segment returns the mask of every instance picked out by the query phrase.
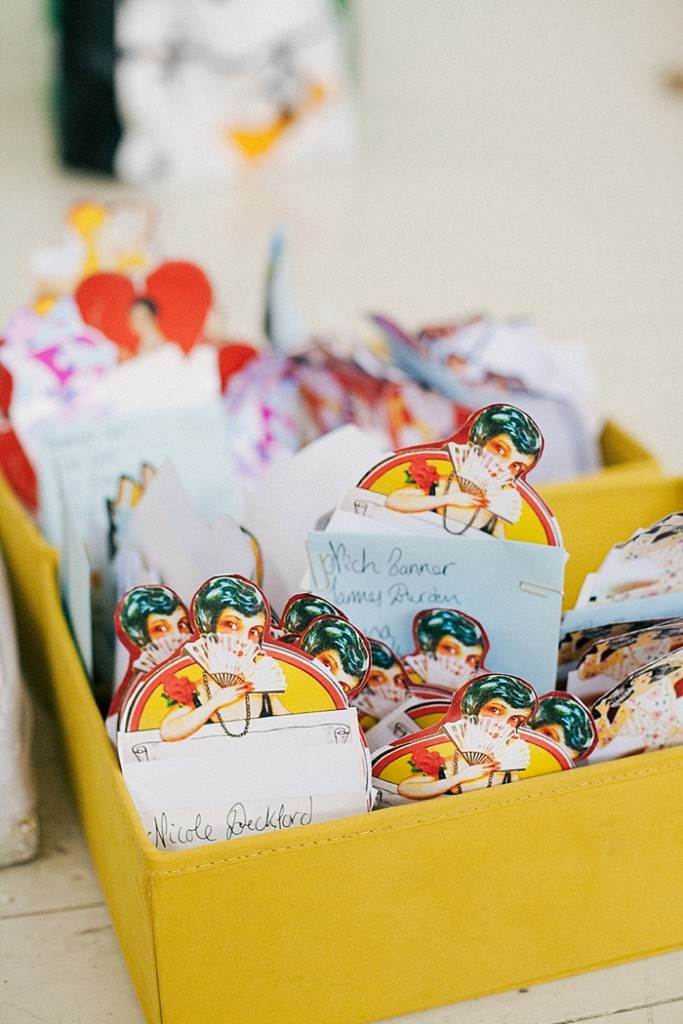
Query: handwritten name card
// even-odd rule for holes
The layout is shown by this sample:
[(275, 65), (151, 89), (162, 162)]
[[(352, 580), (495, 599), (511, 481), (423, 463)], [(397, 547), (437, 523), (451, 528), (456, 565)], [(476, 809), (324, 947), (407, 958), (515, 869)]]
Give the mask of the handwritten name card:
[(423, 537), (314, 531), (309, 534), (308, 545), (311, 589), (340, 607), (367, 635), (382, 640), (403, 654), (413, 649), (411, 622), (417, 611), (430, 607), (455, 607), (480, 620), (492, 641), (487, 662), (492, 670), (507, 672), (530, 680), (541, 694), (554, 686), (566, 553), (560, 548), (494, 539), (474, 540), (457, 537)]

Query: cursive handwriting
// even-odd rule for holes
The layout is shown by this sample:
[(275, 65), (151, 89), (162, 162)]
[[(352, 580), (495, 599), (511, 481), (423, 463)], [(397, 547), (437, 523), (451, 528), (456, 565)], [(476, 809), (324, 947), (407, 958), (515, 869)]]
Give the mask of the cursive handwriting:
[(457, 593), (440, 591), (434, 587), (420, 591), (414, 591), (404, 583), (394, 583), (387, 588), (388, 603), (390, 607), (405, 604), (413, 605), (423, 608), (434, 605), (458, 607), (460, 602)]
[[(373, 577), (406, 578), (413, 580), (433, 578), (444, 578), (456, 571), (456, 561), (406, 561), (402, 547), (395, 545), (387, 555), (370, 557), (365, 546), (349, 548), (346, 543), (329, 541), (326, 549), (319, 554), (318, 563), (323, 579), (325, 588), (332, 592), (335, 603), (360, 604), (370, 603), (380, 606), (382, 602), (381, 580), (373, 581)], [(348, 579), (364, 578), (363, 582), (359, 581), (356, 587)], [(340, 579), (345, 580), (343, 589), (339, 584)]]
[(186, 845), (195, 845), (201, 842), (213, 842), (217, 841), (213, 834), (213, 826), (203, 822), (201, 813), (197, 813), (193, 824), (188, 826), (182, 824), (178, 825), (174, 822), (169, 820), (166, 812), (162, 812), (160, 816), (154, 816), (154, 827), (147, 833), (158, 849), (163, 849)]
[(368, 558), (365, 546), (351, 554), (344, 542), (336, 543), (329, 541), (327, 547), (327, 551), (320, 554), (320, 565), (326, 581), (326, 585), (330, 586), (337, 576), (344, 573), (349, 573), (355, 575), (377, 575), (379, 571), (375, 560)]
[(268, 831), (281, 831), (300, 825), (306, 825), (312, 823), (313, 813), (313, 799), (310, 795), (305, 801), (307, 810), (288, 809), (283, 801), (278, 807), (272, 808), (268, 804), (264, 812), (251, 818), (243, 802), (236, 802), (228, 811), (226, 817), (226, 832), (224, 837), (228, 840), (249, 833), (260, 833)]
[(382, 589), (369, 589), (353, 588), (345, 589), (337, 585), (336, 578), (327, 589), (330, 601), (338, 607), (373, 605), (377, 607), (382, 607), (383, 601), (383, 593)]
[(388, 576), (407, 576), (411, 577), (438, 576), (445, 577), (455, 565), (454, 561), (432, 563), (427, 561), (417, 562), (405, 562), (402, 549), (396, 545), (391, 551), (388, 558)]

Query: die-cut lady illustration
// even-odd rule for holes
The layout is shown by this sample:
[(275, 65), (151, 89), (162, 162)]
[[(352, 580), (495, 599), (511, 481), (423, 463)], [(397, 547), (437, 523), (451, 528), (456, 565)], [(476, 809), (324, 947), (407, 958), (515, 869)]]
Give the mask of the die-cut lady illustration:
[(409, 530), (442, 529), (453, 535), (463, 535), (474, 530), (494, 537), (528, 541), (556, 546), (561, 543), (558, 526), (548, 508), (524, 478), (543, 455), (543, 439), (538, 426), (528, 414), (512, 406), (500, 404), (487, 407), (474, 414), (457, 434), (443, 441), (404, 449), (393, 454), (371, 469), (345, 499), (341, 508), (370, 518), (396, 522), (397, 515)]
[[(314, 654), (272, 638), (270, 631), (270, 607), (262, 591), (246, 578), (234, 575), (214, 577), (201, 586), (192, 601), (191, 612), (192, 635), (175, 656), (142, 678), (127, 696), (120, 713), (119, 728), (127, 731), (158, 730), (160, 739), (167, 742), (185, 740), (196, 734), (206, 725), (218, 726), (225, 736), (237, 738), (248, 733), (252, 719), (345, 708), (348, 702), (342, 686), (322, 661), (316, 661)], [(324, 650), (333, 646), (329, 638)]]
[(597, 744), (597, 732), (589, 710), (580, 699), (566, 692), (556, 691), (540, 697), (537, 710), (529, 722), (529, 727), (535, 731), (547, 736), (568, 750), (573, 760), (583, 760), (589, 756)]
[(322, 615), (309, 623), (301, 637), (300, 647), (326, 668), (339, 684), (349, 699), (358, 694), (365, 685), (371, 665), (371, 653), (369, 643), (362, 632), (344, 618), (334, 615)]
[(153, 645), (162, 646), (166, 640), (177, 645), (190, 635), (191, 631), (188, 611), (175, 593), (167, 587), (157, 584), (138, 586), (126, 594), (120, 603), (118, 616), (123, 632), (139, 652), (148, 651)]
[(521, 678), (500, 674), (491, 674), (470, 681), (454, 695), (450, 709), (441, 723), (381, 748), (373, 756), (373, 783), (380, 793), (381, 802), (392, 804), (458, 794), (477, 789), (510, 783), (521, 778), (574, 767), (569, 752), (550, 738), (525, 727), (537, 709), (538, 699), (532, 686)]
[(353, 702), (358, 709), (362, 729), (366, 731), (376, 725), (378, 721), (409, 698), (411, 694), (410, 685), (403, 663), (389, 646), (377, 640), (370, 639), (371, 663), (366, 685)]
[(527, 414), (513, 407), (501, 405), (486, 408), (472, 420), (465, 444), (449, 443), (448, 448), (453, 464), (453, 471), (446, 477), (439, 474), (435, 467), (417, 463), (414, 470), (420, 474), (418, 480), (411, 474), (415, 484), (429, 483), (429, 492), (425, 494), (416, 493), (414, 487), (400, 488), (387, 497), (387, 508), (404, 513), (438, 511), (442, 515), (444, 528), (459, 533), (471, 528), (497, 536), (504, 536), (503, 521), (516, 522), (521, 514), (521, 502), (513, 483), (534, 466), (541, 453), (543, 444), (540, 430)]
[(484, 671), (484, 660), (489, 648), (489, 641), (485, 631), (477, 620), (456, 609), (438, 608), (424, 610), (416, 615), (413, 622), (413, 633), (416, 645), (415, 651), (403, 658), (412, 686), (434, 688), (438, 691), (454, 692), (468, 681)]
[(114, 618), (117, 635), (129, 653), (129, 664), (124, 677), (114, 695), (108, 713), (108, 719), (115, 721), (124, 700), (140, 678), (172, 657), (190, 636), (192, 631), (188, 610), (174, 591), (160, 584), (139, 585), (127, 592), (117, 605)]
[(294, 595), (289, 599), (283, 611), (280, 626), (283, 639), (287, 640), (299, 638), (306, 628), (314, 619), (324, 615), (335, 615), (341, 618), (345, 618), (342, 612), (327, 600), (307, 592)]
[(274, 659), (259, 654), (267, 619), (266, 604), (259, 587), (247, 580), (235, 576), (212, 578), (199, 589), (193, 601), (192, 611), (200, 636), (184, 648), (203, 669), (202, 684), (191, 691), (186, 687), (173, 687), (165, 693), (170, 709), (160, 726), (161, 739), (177, 740), (189, 737), (210, 719), (217, 720), (222, 726), (226, 721), (243, 720), (248, 723), (251, 717), (268, 717), (286, 712), (273, 694), (284, 689), (284, 675)]

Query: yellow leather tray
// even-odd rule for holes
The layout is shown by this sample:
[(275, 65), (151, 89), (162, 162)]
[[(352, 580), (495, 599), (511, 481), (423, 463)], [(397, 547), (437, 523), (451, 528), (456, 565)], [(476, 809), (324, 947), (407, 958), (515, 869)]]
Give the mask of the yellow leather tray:
[[(398, 808), (278, 835), (267, 835), (174, 853), (158, 853), (144, 835), (118, 769), (61, 611), (56, 578), (57, 560), (8, 491), (0, 483), (0, 540), (12, 576), (25, 666), (50, 695), (60, 719), (74, 787), (88, 841), (140, 1001), (150, 1024), (280, 1024), (287, 1022), (357, 1024), (577, 972), (683, 946), (683, 920), (674, 887), (683, 854), (683, 817), (678, 812), (683, 781), (683, 747), (447, 800)], [(610, 472), (590, 482), (554, 489), (576, 566), (592, 566), (607, 547), (627, 531), (683, 505), (683, 480), (664, 479), (644, 452), (641, 467)]]

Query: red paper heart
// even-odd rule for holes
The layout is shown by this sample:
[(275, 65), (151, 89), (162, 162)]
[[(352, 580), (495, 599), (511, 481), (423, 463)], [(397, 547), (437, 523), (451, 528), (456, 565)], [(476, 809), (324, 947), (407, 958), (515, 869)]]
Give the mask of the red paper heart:
[(205, 322), (213, 300), (211, 286), (204, 272), (197, 266), (187, 262), (176, 261), (162, 264), (148, 276), (139, 292), (129, 277), (115, 273), (97, 273), (83, 280), (77, 288), (75, 298), (84, 321), (99, 330), (120, 347), (122, 359), (138, 352), (140, 338), (131, 320), (131, 308), (136, 301), (144, 301), (154, 307), (150, 314), (155, 318), (158, 331), (169, 341), (176, 343), (186, 354), (201, 339)]
[(218, 361), (221, 386), (221, 392), (224, 393), (232, 376), (240, 371), (250, 362), (258, 356), (258, 351), (251, 345), (240, 342), (229, 342), (219, 348)]
[(8, 369), (0, 363), (0, 470), (15, 493), (32, 512), (37, 509), (37, 481), (35, 473), (20, 441), (12, 427), (8, 418), (13, 388), (13, 379)]

